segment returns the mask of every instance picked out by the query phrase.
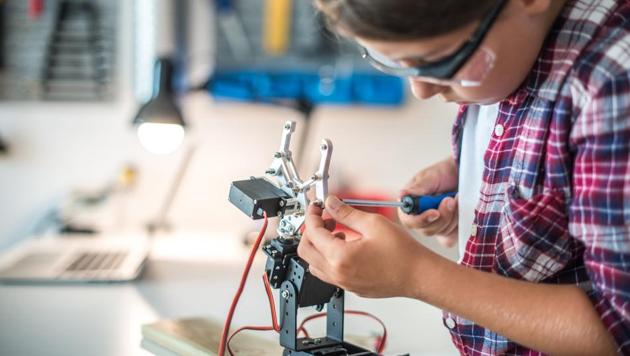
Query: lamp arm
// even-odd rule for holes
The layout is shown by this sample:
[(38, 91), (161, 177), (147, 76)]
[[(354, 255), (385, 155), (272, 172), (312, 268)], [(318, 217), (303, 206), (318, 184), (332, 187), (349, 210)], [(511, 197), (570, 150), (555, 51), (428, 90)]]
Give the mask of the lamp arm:
[(166, 218), (179, 191), (182, 182), (193, 156), (197, 149), (197, 145), (191, 142), (188, 146), (177, 169), (173, 182), (171, 184), (157, 216), (147, 227), (150, 235), (152, 235), (158, 230), (166, 228), (167, 226)]

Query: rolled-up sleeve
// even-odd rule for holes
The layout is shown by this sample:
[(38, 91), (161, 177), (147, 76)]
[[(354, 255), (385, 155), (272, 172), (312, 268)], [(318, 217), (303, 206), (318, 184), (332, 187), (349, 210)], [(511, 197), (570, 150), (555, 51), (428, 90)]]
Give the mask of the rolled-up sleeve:
[(572, 182), (572, 197), (570, 205), (570, 234), (585, 244), (584, 263), (592, 282), (593, 289), (589, 295), (605, 326), (616, 340), (620, 353), (630, 354), (630, 73), (625, 72), (621, 75), (610, 75), (594, 87), (589, 82), (591, 88), (584, 93), (586, 98), (573, 123), (571, 141), (575, 155)]

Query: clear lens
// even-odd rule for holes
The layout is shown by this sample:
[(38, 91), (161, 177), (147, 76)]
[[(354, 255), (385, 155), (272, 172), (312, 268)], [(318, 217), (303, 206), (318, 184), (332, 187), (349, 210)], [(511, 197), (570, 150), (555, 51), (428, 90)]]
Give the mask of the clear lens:
[(383, 66), (398, 70), (402, 70), (409, 69), (404, 67), (401, 63), (394, 61), (390, 59), (386, 56), (377, 51), (368, 48), (364, 48), (368, 56), (373, 60)]
[(473, 54), (459, 71), (450, 79), (444, 79), (421, 75), (418, 75), (418, 71), (423, 69), (421, 67), (417, 68), (405, 66), (404, 64), (392, 60), (376, 51), (370, 49), (366, 49), (366, 58), (374, 67), (383, 72), (390, 74), (406, 77), (413, 77), (420, 80), (439, 85), (458, 85), (466, 87), (470, 87), (479, 86), (494, 66), (496, 56), (492, 50), (484, 46), (480, 46)]
[(462, 83), (461, 86), (479, 86), (481, 83), (487, 76), (494, 66), (496, 58), (496, 56), (492, 50), (484, 46), (478, 48), (460, 70), (456, 74), (453, 79), (454, 79)]

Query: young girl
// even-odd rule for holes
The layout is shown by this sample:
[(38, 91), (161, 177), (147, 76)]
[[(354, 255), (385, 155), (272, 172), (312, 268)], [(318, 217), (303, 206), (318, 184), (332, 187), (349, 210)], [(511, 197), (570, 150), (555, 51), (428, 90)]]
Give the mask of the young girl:
[(358, 43), (365, 59), (381, 71), (408, 77), (413, 94), (420, 100), (437, 95), (461, 105), (453, 130), (454, 155), (416, 174), (401, 194), (431, 194), (458, 190), (456, 199), (446, 198), (437, 209), (415, 216), (400, 215), (403, 225), (437, 237), (447, 246), (459, 242), (461, 258), (458, 265), (424, 248), (404, 229), (379, 216), (358, 211), (329, 196), (324, 207), (333, 218), (359, 233), (351, 238), (331, 232), (333, 224), (322, 219), (322, 209), (310, 206), (298, 254), (310, 264), (310, 272), (321, 279), (366, 297), (410, 297), (444, 309), (444, 322), (462, 355), (511, 354), (550, 354), (587, 355), (630, 354), (630, 2), (618, 0), (315, 0), (335, 30)]

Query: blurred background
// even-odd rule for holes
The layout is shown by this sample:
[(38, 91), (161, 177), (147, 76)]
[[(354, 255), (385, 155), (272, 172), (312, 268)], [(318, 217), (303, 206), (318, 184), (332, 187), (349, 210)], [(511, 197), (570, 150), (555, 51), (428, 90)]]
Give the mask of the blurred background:
[[(347, 196), (397, 199), (399, 189), (420, 169), (450, 154), (450, 132), (457, 108), (437, 100), (419, 102), (409, 94), (406, 81), (378, 73), (364, 63), (355, 45), (329, 32), (309, 1), (155, 0), (0, 0), (0, 233), (0, 254), (38, 237), (82, 233), (111, 234), (163, 229), (176, 238), (180, 235), (202, 236), (210, 246), (220, 246), (218, 236), (227, 232), (239, 238), (259, 227), (227, 201), (230, 182), (264, 174), (279, 146), (283, 123), (288, 120), (298, 121), (292, 147), (302, 177), (313, 174), (319, 162), (319, 141), (329, 137), (334, 145), (330, 175), (331, 193)], [(430, 239), (418, 236), (422, 242), (454, 260), (457, 249), (444, 250)], [(449, 343), (446, 331), (440, 329), (439, 347)], [(210, 259), (197, 248), (189, 248), (186, 253)], [(441, 328), (439, 317), (434, 324)]]
[[(226, 201), (230, 181), (264, 174), (278, 145), (283, 122), (290, 119), (298, 122), (293, 148), (297, 152), (304, 148), (298, 164), (303, 176), (313, 172), (319, 160), (318, 142), (326, 136), (335, 143), (330, 177), (334, 192), (343, 189), (367, 195), (394, 196), (417, 170), (450, 154), (449, 133), (456, 108), (438, 101), (418, 102), (407, 93), (406, 82), (371, 71), (352, 44), (328, 32), (308, 1), (293, 2), (286, 8), (265, 10), (265, 1), (245, 2), (198, 0), (177, 1), (155, 0), (116, 1), (94, 0), (3, 0), (1, 4), (0, 87), (0, 137), (5, 147), (0, 158), (0, 250), (21, 240), (60, 227), (59, 215), (72, 214), (59, 211), (78, 195), (103, 195), (86, 211), (75, 211), (77, 224), (94, 229), (134, 229), (142, 226), (158, 213), (188, 149), (196, 147), (169, 212), (169, 222), (178, 229), (234, 229), (247, 224), (249, 220)], [(157, 135), (157, 146), (166, 145), (166, 154), (154, 154), (142, 146), (134, 121), (140, 107), (150, 99), (155, 88), (155, 61), (165, 57), (171, 62), (172, 84), (167, 90), (180, 108), (186, 126), (183, 141)], [(120, 182), (127, 170), (135, 172), (132, 182)], [(283, 24), (272, 16), (287, 16)]]

